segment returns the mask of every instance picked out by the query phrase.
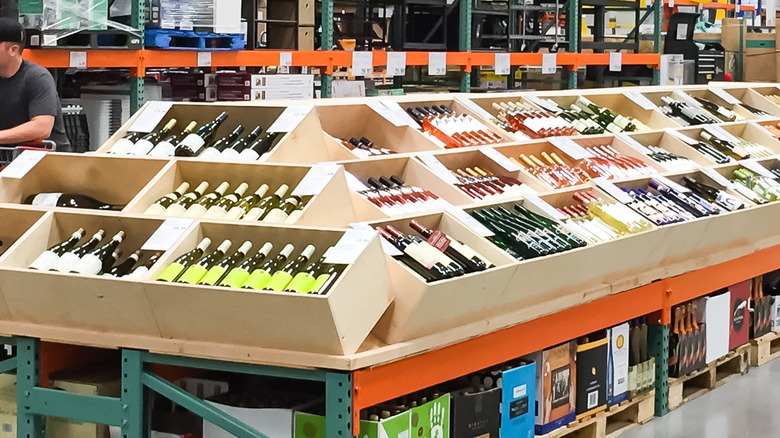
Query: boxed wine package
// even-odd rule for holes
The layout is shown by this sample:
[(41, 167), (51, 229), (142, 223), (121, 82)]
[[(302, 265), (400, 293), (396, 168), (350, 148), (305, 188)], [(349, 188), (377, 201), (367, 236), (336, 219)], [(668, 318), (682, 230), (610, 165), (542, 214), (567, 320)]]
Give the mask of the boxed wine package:
[[(452, 438), (499, 438), (501, 415), (500, 411), (501, 403), (502, 388), (496, 387), (483, 390), (470, 388), (451, 393), (452, 413)], [(506, 376), (504, 380), (506, 385)]]
[(628, 393), (628, 380), (630, 348), (630, 327), (629, 323), (625, 323), (607, 330), (608, 343), (608, 388), (607, 399), (609, 405), (615, 405), (627, 399)]
[(569, 342), (538, 352), (526, 357), (536, 363), (536, 397), (535, 410), (536, 414), (535, 429), (537, 435), (545, 434), (576, 420), (576, 392), (577, 384), (576, 341)]
[(635, 319), (631, 324), (629, 334), (629, 342), (630, 346), (629, 357), (628, 384), (627, 388), (629, 397), (631, 398), (649, 391), (654, 387), (655, 379), (655, 358), (649, 357), (647, 336), (648, 328), (646, 317)]
[(578, 341), (576, 356), (576, 410), (577, 418), (585, 417), (606, 408), (609, 376), (608, 364), (609, 360), (609, 340), (604, 333), (594, 333), (588, 337), (582, 338)]
[(749, 342), (749, 302), (751, 294), (751, 284), (752, 280), (747, 280), (728, 287), (731, 298), (729, 341), (729, 351)]
[(501, 427), (500, 431), (502, 437), (533, 438), (535, 434), (534, 430), (536, 402), (536, 364), (532, 362), (523, 362), (515, 367), (502, 372), (501, 417)]
[(399, 414), (382, 419), (372, 420), (361, 420), (360, 425), (360, 436), (366, 438), (393, 438), (401, 436), (410, 436), (411, 415), (411, 411), (407, 410)]
[[(704, 301), (697, 300), (676, 306), (672, 310), (673, 323), (670, 338), (670, 344), (669, 373), (671, 377), (681, 377), (693, 371), (703, 368), (708, 362), (706, 361), (708, 348), (706, 326), (703, 317), (694, 316), (703, 313)], [(727, 334), (723, 334), (726, 338), (723, 342), (728, 344)], [(728, 331), (728, 324), (724, 326)], [(728, 304), (725, 309), (728, 311)]]
[(724, 356), (729, 353), (730, 328), (732, 324), (731, 299), (731, 294), (727, 289), (725, 292), (712, 296), (699, 299), (702, 304), (699, 308), (698, 317), (699, 321), (704, 323), (706, 332), (706, 357), (705, 362), (708, 364)]

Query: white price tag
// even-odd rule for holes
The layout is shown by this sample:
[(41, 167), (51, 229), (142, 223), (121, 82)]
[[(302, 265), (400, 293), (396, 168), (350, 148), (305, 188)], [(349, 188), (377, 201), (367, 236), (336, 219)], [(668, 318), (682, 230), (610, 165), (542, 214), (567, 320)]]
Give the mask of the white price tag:
[(82, 69), (87, 69), (87, 52), (70, 52), (69, 67), (73, 68)]
[(183, 31), (192, 31), (194, 28), (194, 22), (191, 20), (186, 19), (182, 19), (179, 24), (179, 29)]
[(688, 24), (686, 23), (678, 23), (677, 27), (676, 38), (678, 40), (679, 40), (683, 41), (687, 39), (688, 28)]
[(699, 142), (683, 133), (673, 129), (666, 128), (664, 131), (669, 134), (673, 136), (687, 144), (693, 146), (697, 145)]
[(428, 75), (433, 76), (439, 76), (446, 75), (447, 68), (446, 63), (446, 52), (429, 52), (428, 61)]
[(622, 52), (611, 52), (609, 55), (609, 71), (622, 71)]
[(334, 164), (318, 164), (313, 166), (296, 187), (291, 194), (294, 196), (312, 196), (320, 194), (327, 184), (331, 181), (334, 176), (342, 166)]
[(345, 171), (345, 175), (348, 187), (353, 191), (360, 192), (369, 190), (369, 188), (364, 184), (353, 174), (351, 172)]
[(47, 155), (47, 151), (29, 150), (25, 150), (18, 156), (0, 172), (0, 178), (21, 179)]
[(280, 58), (279, 62), (279, 66), (282, 67), (291, 67), (292, 65), (292, 52), (280, 52), (279, 57)]
[(487, 237), (494, 236), (495, 234), (469, 214), (461, 208), (455, 207), (446, 209), (445, 211), (453, 216), (465, 225), (470, 229), (483, 237)]
[(747, 159), (739, 161), (742, 166), (751, 171), (763, 177), (773, 179), (776, 177), (770, 171), (761, 165), (753, 159)]
[(658, 107), (650, 100), (639, 92), (631, 91), (623, 91), (624, 96), (628, 98), (636, 104), (646, 110), (654, 110)]
[(539, 98), (535, 96), (529, 95), (528, 96), (524, 96), (525, 98), (538, 106), (546, 110), (555, 113), (559, 113), (563, 109), (554, 102), (546, 99)]
[(668, 0), (668, 4), (669, 8), (674, 8), (675, 6), (674, 0)]
[(727, 103), (730, 104), (741, 104), (741, 101), (737, 99), (733, 96), (723, 89), (719, 88), (712, 87), (707, 89), (713, 94), (717, 96)]
[[(394, 245), (388, 241), (384, 238), (380, 236), (380, 242), (384, 252), (387, 255), (394, 257), (403, 255), (403, 252)], [(376, 232), (376, 230), (367, 223), (362, 222), (360, 223), (351, 223), (350, 227), (357, 230), (365, 231), (371, 231)]]
[(511, 58), (509, 53), (495, 53), (494, 68), (494, 73), (497, 75), (509, 75), (511, 70)]
[(701, 167), (700, 170), (703, 174), (707, 176), (711, 179), (716, 183), (724, 187), (729, 187), (730, 181), (725, 177), (712, 168), (708, 167)]
[(198, 52), (197, 55), (197, 66), (200, 67), (211, 67), (212, 65), (212, 53), (210, 52)]
[(557, 67), (557, 54), (553, 53), (549, 54), (542, 54), (542, 74), (555, 74)]
[(631, 202), (632, 198), (625, 192), (603, 177), (593, 179), (593, 181), (598, 187), (621, 203), (626, 204)]
[(663, 176), (659, 175), (655, 175), (651, 178), (659, 183), (668, 187), (678, 192), (687, 193), (691, 190)]
[(421, 153), (416, 156), (432, 171), (445, 181), (451, 184), (457, 184), (459, 181), (452, 173), (449, 169), (442, 164), (433, 154), (429, 153)]
[(370, 230), (348, 229), (333, 248), (324, 261), (325, 263), (340, 264), (353, 264), (364, 251), (371, 242), (379, 233), (374, 230)]
[(142, 251), (168, 251), (192, 224), (195, 219), (187, 218), (170, 218), (165, 220), (143, 245), (141, 248)]
[(741, 11), (741, 5), (740, 3), (736, 3), (735, 6), (735, 10), (734, 8), (735, 14), (739, 14)]
[(390, 76), (404, 76), (406, 73), (406, 52), (387, 52), (387, 74)]
[(620, 133), (616, 136), (630, 147), (640, 153), (644, 155), (649, 155), (653, 153), (646, 147), (638, 142), (630, 136), (623, 133)]
[(390, 122), (395, 126), (408, 126), (407, 120), (400, 118), (396, 112), (389, 108), (380, 101), (372, 100), (367, 103), (367, 106), (373, 110), (384, 118)]
[(534, 206), (548, 216), (553, 219), (558, 220), (562, 220), (567, 217), (564, 215), (555, 208), (545, 201), (539, 197), (535, 195), (525, 195), (524, 200)]
[(484, 147), (479, 150), (489, 158), (506, 170), (510, 172), (516, 172), (520, 171), (520, 167), (510, 160), (510, 159), (491, 147)]
[(393, 112), (400, 120), (404, 120), (407, 122), (405, 124), (416, 129), (420, 129), (421, 128), (417, 121), (405, 110), (401, 107), (399, 103), (393, 100), (389, 99), (380, 99), (380, 102)]
[(153, 101), (148, 103), (143, 111), (128, 130), (130, 132), (136, 132), (149, 133), (153, 131), (168, 113), (173, 105), (173, 102)]
[(583, 147), (567, 137), (550, 137), (546, 139), (557, 148), (573, 159), (577, 160), (594, 157), (594, 155)]
[(313, 109), (314, 105), (293, 105), (286, 108), (282, 113), (267, 130), (267, 132), (272, 132), (285, 133), (293, 131)]
[(477, 104), (470, 99), (466, 97), (462, 96), (456, 96), (455, 99), (457, 101), (464, 106), (465, 106), (475, 114), (480, 117), (486, 120), (490, 120), (494, 119), (494, 116)]
[(373, 52), (357, 51), (352, 53), (352, 74), (355, 76), (373, 76)]

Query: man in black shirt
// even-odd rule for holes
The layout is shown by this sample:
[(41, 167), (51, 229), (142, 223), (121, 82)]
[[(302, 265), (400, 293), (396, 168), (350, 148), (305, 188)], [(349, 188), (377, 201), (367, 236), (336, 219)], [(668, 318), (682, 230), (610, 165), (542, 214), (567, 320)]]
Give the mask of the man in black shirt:
[(70, 146), (64, 130), (60, 101), (53, 78), (45, 68), (23, 59), (22, 54), (24, 47), (24, 30), (18, 22), (10, 19), (0, 18), (0, 145), (14, 145), (47, 139), (56, 143), (58, 150), (69, 150)]

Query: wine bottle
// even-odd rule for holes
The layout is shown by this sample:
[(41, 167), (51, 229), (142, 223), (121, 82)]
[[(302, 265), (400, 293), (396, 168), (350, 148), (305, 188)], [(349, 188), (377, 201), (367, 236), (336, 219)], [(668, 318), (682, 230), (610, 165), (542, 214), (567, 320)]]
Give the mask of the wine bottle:
[(72, 273), (76, 273), (84, 275), (97, 275), (102, 272), (109, 270), (115, 261), (111, 259), (112, 254), (124, 239), (125, 235), (125, 231), (119, 231), (110, 241), (101, 247), (94, 250), (84, 255), (80, 260), (78, 264), (69, 271)]
[(145, 133), (139, 132), (129, 132), (123, 138), (118, 140), (108, 151), (109, 154), (123, 155), (127, 154), (136, 142), (145, 135)]
[(294, 211), (300, 207), (301, 199), (297, 195), (286, 199), (282, 204), (268, 212), (261, 220), (265, 223), (283, 223), (290, 215)]
[(192, 250), (180, 256), (173, 262), (157, 277), (156, 281), (172, 282), (176, 281), (181, 275), (191, 264), (200, 259), (211, 244), (211, 239), (206, 237)]
[(40, 255), (30, 264), (29, 268), (41, 271), (46, 271), (52, 268), (59, 260), (62, 255), (73, 249), (84, 236), (86, 231), (82, 228), (80, 228), (67, 239), (50, 247)]
[(240, 153), (256, 140), (258, 139), (263, 130), (259, 125), (253, 130), (247, 136), (236, 141), (227, 148), (222, 151), (219, 157), (222, 161), (234, 160), (238, 159)]
[(164, 212), (164, 216), (184, 216), (188, 208), (196, 202), (205, 192), (209, 186), (209, 182), (203, 181), (193, 190), (183, 195), (168, 207)]
[(219, 286), (237, 288), (243, 286), (246, 281), (254, 270), (266, 259), (273, 247), (273, 246), (270, 242), (266, 242), (256, 254), (252, 257), (244, 260), (240, 265), (233, 268), (223, 279), (218, 282)]
[(118, 278), (124, 277), (130, 273), (139, 260), (141, 256), (141, 251), (137, 251), (130, 255), (126, 260), (104, 272), (102, 275), (107, 276)]
[(177, 119), (173, 118), (158, 131), (154, 131), (139, 139), (135, 144), (128, 152), (129, 155), (145, 156), (163, 139), (168, 137), (177, 123)]
[(118, 211), (123, 209), (125, 205), (112, 204), (108, 204), (86, 195), (76, 194), (54, 193), (39, 193), (27, 197), (24, 202), (25, 204), (44, 207), (63, 207), (87, 209), (108, 210)]
[(223, 112), (212, 122), (204, 125), (194, 133), (190, 134), (181, 141), (176, 147), (174, 151), (174, 155), (180, 157), (196, 157), (206, 143), (207, 144), (213, 137), (220, 126), (228, 117), (227, 113)]
[(163, 196), (157, 200), (149, 207), (145, 210), (144, 214), (149, 215), (163, 215), (168, 207), (169, 207), (185, 194), (184, 193), (188, 190), (190, 186), (188, 182), (183, 182), (176, 190)]
[(211, 160), (218, 159), (223, 151), (233, 144), (244, 131), (243, 125), (239, 124), (231, 133), (218, 140), (211, 145), (202, 150), (198, 157), (205, 160)]
[(307, 245), (296, 260), (288, 262), (285, 266), (274, 273), (264, 289), (271, 290), (279, 292), (284, 290), (293, 278), (296, 273), (303, 269), (315, 251), (317, 249), (312, 245)]
[(465, 267), (466, 272), (475, 272), (484, 270), (494, 265), (468, 246), (437, 230), (433, 231), (427, 228), (414, 219), (410, 223), (410, 227), (426, 238), (429, 243), (442, 252), (461, 265)]
[(260, 188), (252, 194), (243, 198), (227, 212), (225, 218), (234, 220), (243, 218), (252, 208), (260, 202), (269, 190), (269, 185), (263, 184)]
[(305, 294), (310, 292), (316, 281), (318, 274), (323, 271), (323, 267), (326, 259), (333, 249), (333, 247), (328, 248), (320, 259), (312, 262), (302, 270), (301, 270), (292, 278), (284, 289), (287, 292), (293, 292)]
[(140, 280), (145, 279), (148, 273), (151, 269), (157, 262), (161, 256), (161, 253), (155, 253), (148, 259), (146, 263), (136, 268), (127, 276), (127, 279), (132, 280)]
[(271, 210), (277, 207), (281, 204), (283, 195), (284, 197), (290, 187), (283, 183), (277, 190), (276, 192), (271, 195), (264, 198), (249, 210), (244, 217), (245, 220), (253, 221), (256, 220), (261, 219)]
[(279, 135), (279, 133), (268, 132), (264, 137), (255, 141), (240, 153), (237, 159), (241, 161), (257, 161), (262, 156), (270, 150), (274, 142)]
[(248, 184), (244, 182), (239, 185), (233, 193), (224, 196), (208, 209), (203, 217), (206, 218), (224, 218), (227, 214), (228, 210), (237, 204), (237, 203), (243, 196), (249, 186)]
[(96, 233), (85, 243), (63, 254), (57, 262), (50, 269), (51, 271), (64, 272), (70, 272), (79, 262), (84, 255), (95, 249), (105, 235), (105, 231), (101, 229)]
[(207, 273), (209, 269), (221, 260), (233, 244), (228, 238), (219, 245), (215, 251), (200, 259), (186, 268), (176, 281), (178, 283), (183, 283), (195, 285), (199, 283)]
[(203, 217), (209, 208), (224, 196), (229, 187), (229, 182), (222, 182), (213, 192), (203, 195), (188, 208), (184, 216), (187, 217), (196, 218)]
[(419, 249), (446, 268), (448, 272), (448, 277), (453, 277), (462, 275), (466, 272), (465, 267), (461, 265), (427, 242), (415, 236), (407, 235), (401, 232), (394, 227), (389, 225), (388, 224), (385, 228), (389, 233), (398, 239), (403, 239), (409, 241), (411, 241), (415, 248)]
[(382, 237), (404, 253), (394, 257), (422, 277), (427, 282), (431, 282), (447, 278), (451, 275), (448, 270), (434, 259), (422, 253), (414, 248), (411, 241), (397, 238), (384, 229), (377, 227), (376, 229)]
[(200, 285), (216, 285), (224, 277), (226, 273), (244, 260), (252, 245), (252, 241), (245, 241), (238, 249), (236, 252), (229, 256), (222, 258), (219, 262), (212, 266), (199, 282)]
[(282, 264), (286, 262), (294, 250), (294, 246), (288, 243), (275, 258), (266, 260), (266, 262), (261, 266), (253, 271), (241, 288), (247, 289), (262, 290), (269, 283), (272, 277), (272, 273), (276, 271)]
[(325, 264), (322, 269), (317, 275), (316, 280), (307, 293), (323, 295), (327, 293), (329, 289), (335, 282), (343, 271), (343, 266), (339, 266), (334, 264)]
[(178, 134), (170, 136), (159, 143), (148, 153), (148, 156), (161, 157), (169, 157), (174, 155), (175, 145), (179, 144), (180, 142), (194, 131), (197, 126), (197, 122), (193, 121)]

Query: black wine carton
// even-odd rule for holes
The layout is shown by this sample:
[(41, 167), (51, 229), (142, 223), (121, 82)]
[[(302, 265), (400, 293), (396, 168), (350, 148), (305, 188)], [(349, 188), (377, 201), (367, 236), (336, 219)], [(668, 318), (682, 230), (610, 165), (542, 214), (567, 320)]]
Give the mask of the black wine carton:
[(608, 381), (609, 374), (608, 369), (608, 339), (604, 337), (597, 340), (578, 345), (576, 357), (577, 366), (576, 405), (577, 418), (587, 416), (605, 408), (607, 403)]
[(500, 419), (501, 388), (493, 388), (488, 390), (476, 391), (472, 387), (452, 394), (452, 438), (499, 438)]

